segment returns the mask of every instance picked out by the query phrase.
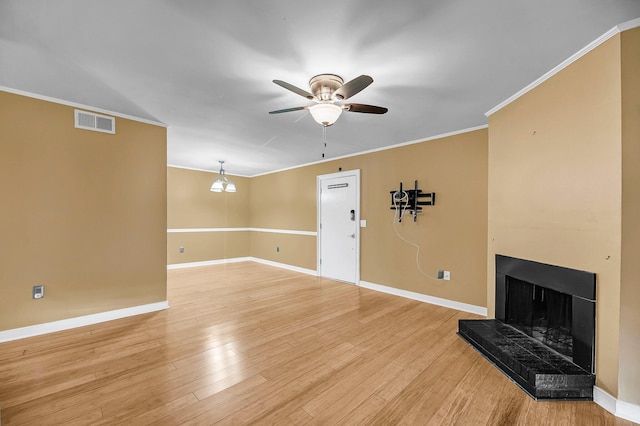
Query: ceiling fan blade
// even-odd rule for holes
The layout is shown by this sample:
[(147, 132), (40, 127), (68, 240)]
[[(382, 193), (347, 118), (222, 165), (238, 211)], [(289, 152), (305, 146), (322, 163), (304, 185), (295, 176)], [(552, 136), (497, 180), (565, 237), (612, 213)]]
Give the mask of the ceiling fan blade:
[(368, 113), (373, 114), (382, 114), (387, 113), (388, 109), (384, 107), (353, 103), (349, 103), (351, 104), (346, 104), (342, 105), (343, 109), (350, 112)]
[(304, 106), (300, 107), (296, 107), (283, 109), (272, 111), (269, 112), (269, 114), (277, 114), (295, 111), (308, 109), (310, 107)]
[(365, 75), (361, 75), (343, 85), (334, 92), (334, 97), (339, 100), (347, 99), (353, 96), (361, 91), (373, 82), (372, 76)]
[(288, 83), (281, 80), (273, 80), (274, 83), (284, 88), (293, 92), (310, 100), (312, 100), (315, 98), (314, 95), (306, 91)]

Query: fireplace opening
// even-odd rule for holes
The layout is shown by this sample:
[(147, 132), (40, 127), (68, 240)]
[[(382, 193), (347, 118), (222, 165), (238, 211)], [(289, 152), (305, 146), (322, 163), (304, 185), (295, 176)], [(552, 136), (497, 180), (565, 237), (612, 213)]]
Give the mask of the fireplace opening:
[(573, 356), (572, 305), (572, 299), (570, 295), (514, 278), (506, 276), (506, 293), (505, 322), (537, 340), (571, 360)]

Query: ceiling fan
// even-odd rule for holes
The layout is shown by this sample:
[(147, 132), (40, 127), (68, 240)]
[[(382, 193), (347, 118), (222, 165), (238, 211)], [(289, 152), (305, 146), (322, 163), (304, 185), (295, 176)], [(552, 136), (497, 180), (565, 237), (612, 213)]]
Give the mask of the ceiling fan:
[(270, 111), (269, 115), (301, 110), (309, 110), (315, 121), (325, 127), (334, 124), (343, 111), (373, 114), (385, 114), (389, 109), (382, 107), (355, 103), (337, 104), (336, 102), (348, 99), (361, 91), (373, 82), (372, 76), (362, 75), (346, 83), (341, 77), (333, 74), (319, 74), (309, 80), (310, 92), (297, 87), (281, 80), (273, 80), (274, 83), (308, 99), (315, 101), (316, 105), (303, 106)]

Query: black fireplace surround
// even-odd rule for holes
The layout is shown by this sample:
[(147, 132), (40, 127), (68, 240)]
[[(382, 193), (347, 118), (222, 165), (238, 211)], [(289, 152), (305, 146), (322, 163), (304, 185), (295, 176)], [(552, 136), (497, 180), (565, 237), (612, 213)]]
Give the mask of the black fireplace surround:
[(496, 255), (496, 288), (495, 319), (485, 320), (460, 320), (458, 334), (475, 348), (535, 399), (593, 400), (594, 370), (596, 275), (592, 273), (500, 255)]

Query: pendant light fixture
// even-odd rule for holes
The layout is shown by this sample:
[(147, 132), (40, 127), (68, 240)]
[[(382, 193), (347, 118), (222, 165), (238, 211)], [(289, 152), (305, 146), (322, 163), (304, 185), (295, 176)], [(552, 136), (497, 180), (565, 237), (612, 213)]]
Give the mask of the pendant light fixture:
[(219, 176), (213, 183), (209, 191), (216, 192), (236, 192), (236, 188), (234, 183), (226, 177), (225, 171), (223, 168), (223, 163), (226, 161), (220, 161), (219, 159), (220, 167)]

